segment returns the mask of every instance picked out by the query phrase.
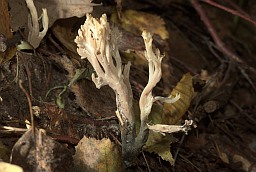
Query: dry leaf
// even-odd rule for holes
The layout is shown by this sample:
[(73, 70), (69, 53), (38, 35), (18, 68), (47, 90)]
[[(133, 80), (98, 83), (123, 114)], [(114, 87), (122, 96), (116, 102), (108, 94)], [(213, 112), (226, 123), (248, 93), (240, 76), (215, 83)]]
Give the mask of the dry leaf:
[[(133, 33), (140, 35), (143, 30), (146, 30), (152, 34), (158, 34), (163, 40), (168, 39), (169, 35), (167, 29), (165, 28), (165, 24), (164, 20), (160, 17), (159, 16), (148, 13), (131, 10), (127, 10), (122, 13), (121, 24), (124, 29)], [(118, 22), (117, 15), (115, 14), (113, 14), (111, 18), (112, 18), (112, 21), (117, 22)], [(150, 19), (150, 23), (149, 21)]]
[[(164, 136), (162, 134), (151, 131), (149, 131), (149, 136), (147, 141), (143, 148), (143, 150), (147, 151), (151, 153), (155, 153), (159, 155), (164, 160), (168, 161), (172, 164), (174, 164), (174, 161), (172, 155), (170, 151), (170, 147), (171, 143), (173, 143), (177, 141), (172, 135), (168, 135)], [(158, 124), (156, 123), (162, 123), (163, 119), (162, 117), (163, 111), (163, 107), (154, 104), (152, 108), (151, 115), (150, 113), (149, 120), (152, 123)], [(137, 125), (138, 126), (139, 122)]]
[(10, 39), (12, 36), (12, 34), (10, 26), (10, 17), (8, 9), (8, 0), (3, 0), (1, 1), (0, 10), (0, 24), (1, 22), (0, 29), (0, 33), (5, 35), (7, 39)]
[(24, 171), (48, 171), (46, 172), (55, 171), (70, 171), (72, 164), (72, 155), (69, 150), (59, 143), (53, 140), (46, 135), (43, 130), (35, 129), (35, 133), (32, 132), (32, 129), (30, 129), (25, 133), (24, 133), (20, 139), (16, 142), (13, 148), (11, 158), (11, 163), (18, 165), (22, 167)]
[[(170, 147), (171, 143), (177, 142), (177, 139), (175, 138), (171, 135), (165, 135), (165, 136), (160, 133), (152, 132), (154, 131), (149, 131), (149, 136), (147, 141), (144, 147), (143, 146), (143, 150), (147, 151), (151, 153), (155, 153), (159, 155), (162, 159), (168, 161), (172, 164), (174, 164), (174, 160), (170, 151)], [(152, 111), (149, 117), (150, 122), (155, 123), (162, 123), (163, 120), (162, 117), (163, 112), (161, 107), (157, 105), (153, 105)]]
[(4, 162), (0, 162), (0, 171), (3, 172), (23, 172), (23, 169), (19, 166)]
[[(154, 105), (152, 109), (152, 111), (149, 117), (149, 119), (150, 123), (157, 124), (176, 124), (178, 120), (180, 120), (188, 108), (192, 99), (194, 93), (192, 83), (192, 76), (188, 73), (182, 77), (182, 78), (175, 88), (173, 90), (171, 94), (173, 98), (177, 93), (179, 93), (181, 97), (178, 101), (172, 104), (167, 104), (166, 102), (162, 108), (158, 105)], [(170, 151), (170, 144), (176, 142), (177, 140), (171, 135), (166, 135), (164, 136), (160, 133), (156, 133), (152, 131), (150, 131), (148, 141), (147, 139), (146, 145), (142, 148), (145, 150), (151, 153), (155, 153), (159, 155), (164, 160), (168, 161), (173, 165), (174, 161), (172, 155)]]
[(63, 20), (59, 20), (53, 25), (51, 29), (54, 35), (68, 51), (72, 53), (72, 55), (76, 55), (78, 60), (80, 57), (77, 53), (77, 46), (74, 40), (76, 38), (77, 34), (77, 29), (78, 24), (79, 26), (84, 22), (84, 18), (76, 18), (72, 17), (74, 18), (70, 18)]
[(241, 149), (240, 147), (233, 143), (233, 141), (228, 138), (224, 136), (218, 136), (213, 138), (217, 152), (217, 153), (219, 157), (224, 163), (231, 164), (239, 164), (239, 166), (237, 166), (238, 171), (255, 171), (251, 169), (254, 169), (255, 165), (254, 160), (254, 155), (248, 155), (248, 153), (252, 150)]
[(101, 140), (97, 140), (93, 138), (89, 138), (85, 137), (84, 138), (80, 140), (80, 141), (76, 147), (76, 154), (74, 155), (75, 171), (79, 171), (94, 172), (96, 171), (105, 172), (109, 171), (114, 172), (121, 172), (123, 171), (122, 160), (122, 156), (121, 152), (118, 147), (118, 146), (113, 143), (108, 139), (105, 138)]
[(179, 93), (180, 95), (180, 99), (174, 103), (173, 104), (169, 104), (165, 103), (164, 106), (164, 114), (165, 124), (177, 124), (177, 123), (182, 117), (185, 113), (190, 105), (192, 99), (194, 94), (193, 84), (192, 80), (192, 76), (188, 73), (184, 75), (180, 81), (177, 85), (172, 91), (170, 96), (172, 96), (172, 97)]
[[(38, 14), (42, 14), (42, 8), (46, 8), (48, 13), (49, 19), (49, 26), (50, 28), (57, 19), (65, 18), (69, 18), (74, 16), (78, 17), (82, 17), (83, 16), (87, 13), (91, 13), (93, 10), (94, 3), (91, 3), (92, 0), (34, 0), (34, 3), (36, 7)], [(27, 8), (26, 1), (9, 0), (9, 5), (11, 9), (10, 11), (11, 15), (11, 26), (13, 31), (17, 31), (20, 28), (27, 28), (28, 17), (29, 11)]]
[(8, 61), (14, 57), (16, 53), (17, 49), (17, 47), (15, 46), (10, 46), (12, 47), (8, 47), (5, 52), (1, 52), (0, 50), (0, 64), (2, 64)]
[[(122, 32), (121, 47), (120, 45), (121, 51), (125, 51), (125, 53), (123, 52), (123, 56), (136, 65), (141, 65), (147, 67), (148, 63), (144, 55), (144, 50), (145, 48), (144, 43), (140, 36), (143, 30), (150, 32), (154, 37), (154, 42), (158, 43), (158, 48), (164, 50), (167, 44), (166, 39), (169, 39), (169, 34), (165, 26), (164, 20), (159, 16), (153, 14), (137, 11), (131, 10), (127, 10), (122, 13), (122, 18), (118, 18), (117, 14), (112, 14), (111, 21), (120, 25)], [(164, 70), (167, 68), (163, 68), (163, 72)], [(149, 21), (150, 18), (150, 23)]]
[(153, 132), (154, 131), (150, 131), (148, 140), (146, 144), (143, 148), (145, 150), (151, 153), (155, 153), (159, 155), (163, 160), (169, 161), (172, 166), (174, 164), (174, 160), (172, 155), (170, 151), (170, 145), (173, 143), (177, 142), (177, 139), (172, 136), (173, 135), (169, 135), (163, 136), (162, 134)]
[[(163, 136), (162, 134), (153, 132), (154, 131), (149, 131), (149, 134), (148, 139), (146, 143), (142, 149), (151, 153), (155, 153), (159, 155), (164, 160), (168, 161), (172, 164), (174, 164), (174, 161), (172, 155), (170, 151), (170, 147), (171, 143), (177, 142), (177, 139), (170, 135)], [(163, 111), (163, 107), (159, 105), (155, 104), (154, 103), (151, 112), (149, 116), (149, 121), (152, 123), (162, 123), (163, 119), (162, 117)], [(136, 130), (138, 134), (140, 123), (140, 119), (139, 115), (136, 115)], [(138, 102), (134, 102), (134, 108), (135, 114), (139, 114), (140, 110), (139, 109)]]

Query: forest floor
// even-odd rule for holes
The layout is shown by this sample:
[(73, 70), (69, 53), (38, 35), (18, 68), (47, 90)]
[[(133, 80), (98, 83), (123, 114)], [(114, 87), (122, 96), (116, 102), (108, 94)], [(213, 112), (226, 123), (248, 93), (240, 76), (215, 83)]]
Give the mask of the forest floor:
[[(172, 134), (177, 139), (169, 147), (175, 161), (174, 166), (160, 158), (157, 154), (145, 152), (138, 157), (136, 165), (126, 171), (174, 171), (181, 172), (196, 171), (200, 172), (209, 171), (236, 171), (256, 171), (256, 89), (255, 85), (256, 81), (256, 26), (222, 10), (200, 2), (221, 39), (229, 50), (238, 56), (241, 61), (230, 58), (219, 49), (203, 23), (198, 13), (189, 2), (177, 1), (132, 1), (122, 3), (123, 11), (131, 9), (143, 15), (150, 13), (163, 19), (169, 38), (163, 40), (160, 36), (154, 35), (155, 44), (165, 56), (163, 62), (163, 78), (154, 90), (155, 95), (169, 95), (171, 91), (185, 74), (189, 72), (193, 77), (194, 96), (185, 114), (181, 118), (179, 122), (189, 118), (194, 120), (196, 127), (189, 131), (187, 135), (182, 133)], [(52, 26), (38, 48), (34, 51), (20, 51), (11, 59), (0, 66), (0, 124), (1, 128), (0, 143), (5, 151), (0, 151), (1, 159), (8, 163), (13, 146), (26, 130), (27, 120), (31, 121), (29, 107), (33, 107), (34, 116), (36, 128), (43, 128), (49, 136), (66, 147), (74, 154), (76, 145), (83, 136), (92, 137), (99, 139), (108, 137), (113, 141), (120, 140), (120, 134), (118, 130), (118, 121), (115, 115), (116, 106), (114, 93), (108, 86), (98, 90), (95, 86), (90, 77), (93, 71), (88, 62), (79, 58), (73, 42), (79, 28), (86, 18), (73, 18), (59, 20)], [(147, 65), (138, 52), (144, 49), (143, 42), (138, 29), (134, 26), (132, 34), (116, 24), (123, 33), (120, 46), (123, 62), (132, 61), (130, 79), (135, 100), (138, 101), (141, 93), (148, 80), (148, 72)], [(100, 6), (94, 7), (93, 15), (100, 16), (104, 11), (110, 19), (116, 8), (113, 2), (109, 1)], [(248, 14), (255, 15), (256, 2), (245, 1), (242, 7)], [(146, 23), (153, 25), (159, 25), (159, 20), (148, 17)], [(126, 49), (136, 52), (132, 55), (127, 55)], [(80, 74), (78, 79), (71, 83), (76, 73)], [(28, 104), (27, 96), (31, 98), (32, 106)], [(7, 130), (4, 126), (13, 127), (13, 130)]]

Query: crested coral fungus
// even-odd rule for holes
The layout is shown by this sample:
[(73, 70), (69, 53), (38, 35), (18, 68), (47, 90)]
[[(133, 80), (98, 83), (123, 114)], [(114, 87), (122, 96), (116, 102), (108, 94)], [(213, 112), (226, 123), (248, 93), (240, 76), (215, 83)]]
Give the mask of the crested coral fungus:
[(153, 51), (152, 44), (152, 35), (144, 30), (142, 36), (146, 47), (145, 54), (149, 67), (149, 80), (140, 97), (139, 104), (141, 113), (140, 114), (141, 124), (139, 133), (136, 133), (135, 128), (135, 120), (133, 108), (133, 98), (131, 86), (129, 80), (130, 63), (122, 65), (118, 47), (121, 34), (116, 28), (110, 29), (109, 23), (107, 21), (107, 17), (104, 13), (100, 19), (95, 19), (89, 14), (87, 14), (87, 18), (85, 22), (78, 31), (78, 35), (75, 40), (78, 47), (77, 50), (82, 59), (86, 58), (92, 65), (95, 71), (92, 75), (92, 80), (95, 84), (97, 88), (101, 88), (102, 85), (107, 85), (114, 90), (116, 97), (116, 103), (117, 107), (116, 114), (119, 120), (121, 128), (122, 150), (124, 158), (128, 159), (139, 154), (148, 137), (148, 132), (149, 128), (147, 124), (149, 115), (154, 101), (159, 100), (166, 101), (173, 103), (179, 99), (179, 94), (172, 98), (153, 97), (152, 92), (153, 89), (160, 80), (162, 75), (161, 62), (163, 57), (160, 53), (159, 50)]

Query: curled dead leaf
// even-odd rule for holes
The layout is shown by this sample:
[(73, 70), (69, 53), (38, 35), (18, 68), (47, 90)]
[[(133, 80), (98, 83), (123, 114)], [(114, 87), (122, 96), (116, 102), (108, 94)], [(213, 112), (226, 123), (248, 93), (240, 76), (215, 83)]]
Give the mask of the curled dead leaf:
[(163, 118), (165, 119), (167, 125), (168, 124), (176, 124), (182, 117), (185, 113), (189, 107), (194, 94), (193, 84), (192, 80), (192, 76), (188, 73), (184, 75), (183, 76), (182, 78), (177, 85), (172, 91), (170, 96), (172, 96), (172, 97), (178, 94), (180, 94), (180, 99), (174, 103), (172, 104), (165, 103), (164, 106)]

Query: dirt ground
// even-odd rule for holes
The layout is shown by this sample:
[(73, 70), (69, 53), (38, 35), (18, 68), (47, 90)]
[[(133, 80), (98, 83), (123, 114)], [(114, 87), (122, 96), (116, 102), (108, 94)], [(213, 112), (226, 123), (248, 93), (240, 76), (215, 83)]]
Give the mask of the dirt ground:
[[(128, 171), (175, 171), (179, 172), (196, 171), (200, 172), (243, 171), (256, 172), (256, 115), (256, 74), (256, 26), (244, 20), (222, 10), (201, 2), (202, 6), (224, 44), (230, 51), (235, 53), (242, 61), (232, 59), (219, 49), (200, 17), (189, 1), (174, 0), (170, 1), (122, 1), (122, 10), (130, 9), (160, 16), (165, 21), (165, 25), (170, 37), (166, 40), (156, 35), (154, 44), (165, 54), (163, 62), (163, 78), (154, 90), (155, 95), (168, 95), (185, 73), (189, 72), (193, 77), (193, 85), (195, 93), (188, 109), (181, 120), (190, 118), (194, 120), (197, 127), (192, 129), (188, 134), (179, 133), (172, 135), (178, 140), (169, 146), (176, 163), (172, 166), (169, 162), (163, 160), (156, 154), (145, 152), (137, 157), (136, 165), (125, 170)], [(38, 48), (33, 51), (20, 51), (10, 60), (0, 65), (0, 124), (1, 128), (0, 142), (7, 149), (1, 159), (8, 163), (14, 145), (24, 132), (27, 124), (30, 119), (30, 107), (33, 107), (35, 126), (46, 130), (47, 135), (60, 143), (70, 150), (71, 154), (75, 154), (74, 147), (84, 135), (99, 139), (107, 137), (114, 141), (120, 140), (120, 135), (118, 121), (115, 115), (115, 94), (108, 86), (98, 90), (95, 86), (90, 77), (93, 70), (89, 63), (85, 60), (81, 60), (77, 53), (70, 48), (67, 42), (74, 40), (80, 25), (84, 22), (85, 18), (59, 19), (50, 29)], [(143, 50), (144, 46), (139, 34), (131, 34), (116, 24), (123, 33), (120, 46), (123, 63), (132, 60), (132, 67), (130, 73), (130, 79), (135, 100), (138, 100), (143, 88), (146, 84), (148, 79), (148, 69), (142, 60), (137, 60), (123, 52), (129, 48), (136, 52)], [(111, 1), (104, 1), (103, 6), (95, 7), (93, 13), (96, 17), (106, 12), (109, 18), (116, 8), (115, 3)], [(241, 8), (249, 14), (255, 17), (256, 2), (245, 0)], [(4, 126), (14, 127), (14, 130), (7, 130)], [(73, 78), (78, 75), (78, 79), (71, 83)], [(32, 106), (27, 101), (30, 96)], [(149, 23), (155, 23), (149, 19)]]

